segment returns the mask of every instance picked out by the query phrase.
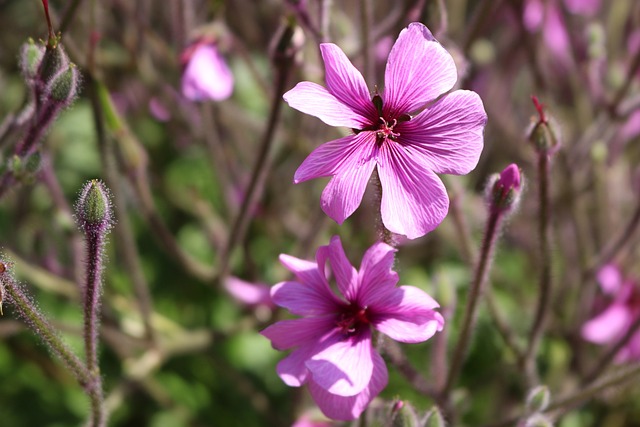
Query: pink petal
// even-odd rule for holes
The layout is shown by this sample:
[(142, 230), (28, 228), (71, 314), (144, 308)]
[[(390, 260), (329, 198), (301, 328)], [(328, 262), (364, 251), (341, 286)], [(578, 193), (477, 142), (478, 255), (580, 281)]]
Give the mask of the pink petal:
[(234, 81), (233, 76), (226, 63), (214, 45), (210, 44), (200, 44), (194, 51), (183, 73), (181, 89), (184, 96), (188, 99), (195, 101), (200, 101), (208, 99), (219, 101), (228, 98), (232, 94)]
[(335, 312), (339, 309), (340, 301), (335, 296), (326, 283), (316, 283), (312, 285), (291, 281), (279, 283), (272, 288), (271, 293), (273, 300), (276, 304), (289, 310), (292, 314), (304, 316), (316, 316)]
[(328, 249), (329, 249), (327, 256), (340, 293), (344, 296), (346, 300), (350, 302), (354, 300), (358, 282), (358, 273), (354, 267), (352, 266), (345, 253), (339, 236), (333, 236), (331, 239)]
[(312, 346), (305, 346), (294, 351), (277, 364), (276, 371), (278, 375), (286, 385), (293, 387), (299, 387), (307, 381), (309, 375), (309, 371), (305, 364), (312, 354)]
[(278, 322), (259, 332), (264, 336), (271, 341), (273, 347), (278, 350), (285, 350), (294, 347), (304, 346), (317, 341), (335, 327), (335, 320), (333, 316), (326, 316), (322, 317), (315, 317), (284, 320)]
[(437, 173), (455, 174), (459, 175), (468, 173), (476, 167), (483, 148), (483, 133), (487, 118), (482, 101), (476, 92), (462, 90), (458, 90), (447, 95), (411, 120), (398, 126), (399, 141), (403, 143), (407, 155), (412, 157), (419, 156), (424, 164), (430, 169)]
[(314, 150), (302, 163), (295, 173), (294, 178), (294, 183), (298, 183), (306, 181), (310, 179), (335, 175), (345, 168), (351, 167), (353, 163), (367, 159), (364, 155), (370, 148), (375, 137), (371, 132), (362, 132), (356, 135), (349, 135), (345, 137), (325, 143)]
[[(321, 207), (326, 214), (339, 224), (342, 224), (346, 218), (352, 214), (360, 204), (375, 165), (375, 159), (373, 153), (376, 148), (375, 144), (369, 143), (360, 146), (346, 157), (340, 165), (340, 168), (324, 189), (321, 198)], [(362, 132), (354, 137), (361, 139), (373, 138), (372, 132)]]
[(324, 61), (326, 74), (325, 78), (328, 91), (336, 97), (339, 101), (348, 106), (355, 112), (363, 117), (376, 117), (376, 113), (375, 108), (371, 100), (371, 96), (361, 73), (356, 69), (343, 52), (337, 45), (330, 43), (324, 43), (320, 45), (321, 53)]
[(544, 6), (541, 0), (525, 0), (523, 20), (525, 28), (530, 32), (535, 32), (541, 25), (543, 21), (544, 17)]
[(423, 342), (432, 337), (437, 331), (441, 331), (444, 325), (444, 319), (441, 314), (432, 309), (439, 306), (437, 302), (421, 289), (411, 286), (404, 286), (395, 289), (394, 295), (384, 300), (373, 301), (370, 306), (375, 314), (372, 320), (374, 327), (396, 341), (411, 343)]
[(392, 270), (395, 259), (395, 255), (396, 249), (382, 242), (378, 242), (367, 250), (363, 257), (359, 273), (358, 281), (360, 284), (357, 299), (359, 305), (363, 307), (370, 306), (371, 302), (381, 298), (385, 298), (393, 292), (398, 281), (398, 274)]
[(382, 358), (376, 353), (372, 352), (373, 368), (371, 379), (367, 386), (363, 391), (356, 395), (348, 397), (341, 396), (330, 393), (315, 382), (313, 378), (309, 380), (309, 390), (314, 400), (325, 415), (330, 418), (338, 420), (350, 420), (358, 418), (370, 403), (384, 388), (387, 384), (388, 380), (388, 374), (386, 366)]
[(381, 211), (383, 223), (387, 229), (395, 233), (404, 235), (411, 240), (422, 236), (436, 228), (447, 214), (449, 203), (447, 192), (442, 182), (434, 173), (429, 170), (429, 165), (421, 164), (422, 158), (410, 158), (405, 149), (397, 144), (392, 144), (388, 141), (387, 150), (380, 150), (381, 156), (378, 172), (383, 190), (382, 194)]
[(604, 293), (610, 295), (614, 295), (621, 290), (623, 279), (620, 271), (616, 265), (612, 264), (606, 264), (598, 270), (597, 275), (597, 280), (601, 288)]
[(623, 335), (627, 330), (632, 320), (632, 316), (629, 308), (621, 304), (613, 304), (599, 315), (585, 323), (582, 328), (582, 337), (586, 340), (598, 344), (604, 344), (612, 342)]
[(341, 396), (353, 396), (363, 391), (371, 380), (373, 369), (373, 356), (375, 352), (371, 345), (371, 331), (367, 328), (359, 334), (345, 338), (344, 334), (338, 329), (329, 340), (332, 344), (314, 355), (305, 363), (311, 374), (314, 382), (329, 393)]
[(292, 108), (318, 118), (328, 125), (335, 126), (341, 126), (358, 129), (364, 128), (370, 121), (353, 110), (351, 107), (340, 101), (323, 87), (311, 82), (300, 82), (295, 87), (284, 94), (283, 98)]
[(281, 254), (279, 257), (280, 262), (290, 271), (295, 274), (298, 279), (303, 282), (320, 282), (325, 281), (323, 276), (318, 272), (318, 264), (312, 261), (304, 260), (285, 254)]
[(450, 54), (438, 43), (427, 28), (422, 23), (412, 23), (401, 32), (389, 55), (385, 74), (384, 107), (385, 112), (392, 116), (416, 111), (426, 104), (452, 88), (457, 79), (457, 73), (454, 61)]
[(244, 281), (234, 277), (229, 277), (225, 280), (224, 287), (229, 293), (231, 295), (239, 301), (245, 304), (252, 305), (256, 305), (261, 304), (269, 306), (273, 306), (270, 294), (270, 288), (263, 284), (255, 284)]
[(570, 63), (572, 57), (569, 37), (564, 19), (561, 11), (557, 4), (549, 4), (546, 8), (546, 13), (543, 30), (543, 35), (545, 43), (555, 58), (563, 65)]

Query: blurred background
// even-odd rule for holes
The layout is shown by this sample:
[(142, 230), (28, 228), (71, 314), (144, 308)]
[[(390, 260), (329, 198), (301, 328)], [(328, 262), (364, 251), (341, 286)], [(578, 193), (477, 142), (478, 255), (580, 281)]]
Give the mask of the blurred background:
[[(521, 413), (527, 391), (518, 360), (535, 309), (539, 271), (536, 151), (527, 136), (538, 117), (530, 97), (535, 94), (545, 107), (558, 141), (552, 160), (553, 285), (551, 314), (538, 359), (541, 380), (556, 397), (580, 389), (609, 348), (585, 342), (579, 331), (603, 304), (595, 273), (611, 262), (632, 282), (639, 276), (636, 223), (640, 198), (640, 69), (640, 3), (635, 1), (505, 0), (459, 0), (375, 2), (371, 0), (283, 0), (49, 1), (54, 30), (62, 29), (62, 45), (83, 76), (79, 96), (54, 122), (39, 146), (41, 165), (0, 199), (0, 247), (23, 287), (77, 352), (82, 353), (82, 314), (83, 240), (73, 220), (73, 205), (85, 181), (100, 178), (111, 188), (117, 219), (105, 251), (100, 360), (112, 426), (288, 426), (304, 414), (322, 420), (306, 390), (286, 387), (274, 370), (282, 357), (258, 331), (283, 316), (264, 296), (264, 288), (290, 277), (277, 260), (281, 252), (308, 259), (335, 234), (340, 235), (353, 264), (358, 265), (363, 252), (376, 240), (372, 190), (360, 207), (340, 228), (322, 213), (319, 200), (326, 179), (293, 185), (293, 172), (316, 146), (349, 133), (293, 110), (281, 100), (282, 93), (304, 79), (324, 84), (319, 42), (338, 43), (371, 86), (382, 87), (387, 54), (401, 29), (412, 21), (424, 22), (455, 59), (460, 76), (456, 87), (475, 90), (483, 100), (489, 119), (485, 132), (485, 148), (477, 169), (465, 177), (443, 176), (452, 201), (449, 215), (437, 230), (418, 240), (401, 242), (397, 264), (401, 282), (424, 288), (440, 302), (448, 322), (444, 334), (423, 344), (401, 345), (411, 367), (435, 385), (444, 381), (435, 359), (445, 357), (455, 340), (486, 216), (483, 188), (489, 177), (515, 161), (526, 179), (521, 204), (502, 234), (490, 279), (489, 304), (483, 304), (468, 357), (454, 395), (460, 425), (488, 425)], [(0, 424), (8, 426), (65, 426), (83, 424), (89, 410), (88, 399), (72, 377), (8, 305), (0, 319)], [(0, 147), (3, 164), (9, 162), (24, 127), (17, 119), (31, 97), (19, 67), (19, 51), (28, 38), (46, 39), (48, 26), (39, 0), (0, 0)], [(560, 426), (640, 426), (639, 388), (628, 385), (611, 390), (557, 418)], [(228, 98), (203, 91), (198, 97), (186, 96), (183, 81), (195, 48), (203, 44), (216, 47), (222, 82), (233, 88)], [(384, 411), (398, 397), (424, 413), (434, 402), (414, 388), (406, 373), (390, 365), (390, 381), (371, 411)]]

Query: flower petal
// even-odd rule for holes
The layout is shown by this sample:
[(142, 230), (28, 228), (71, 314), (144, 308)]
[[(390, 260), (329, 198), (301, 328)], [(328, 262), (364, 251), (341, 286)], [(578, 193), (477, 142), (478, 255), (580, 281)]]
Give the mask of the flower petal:
[(457, 73), (454, 61), (450, 54), (437, 42), (427, 27), (420, 23), (412, 23), (401, 32), (389, 55), (385, 74), (384, 107), (385, 114), (393, 116), (416, 111), (451, 89), (457, 80)]
[(295, 350), (277, 364), (276, 371), (278, 375), (286, 385), (293, 387), (299, 387), (305, 383), (309, 375), (309, 371), (305, 364), (311, 355), (310, 351), (312, 350), (312, 346), (307, 346)]
[(405, 147), (406, 154), (412, 157), (419, 156), (430, 169), (437, 173), (455, 174), (459, 175), (468, 173), (476, 167), (483, 148), (483, 132), (487, 119), (482, 101), (476, 92), (463, 90), (458, 90), (447, 95), (435, 104), (427, 108), (413, 119), (398, 126), (399, 139)]
[(623, 335), (629, 327), (632, 320), (632, 314), (629, 308), (622, 304), (612, 304), (607, 309), (597, 316), (584, 324), (581, 331), (583, 339), (598, 344), (604, 344), (612, 342)]
[(441, 314), (432, 309), (439, 306), (437, 302), (421, 289), (411, 286), (402, 286), (395, 289), (393, 296), (373, 301), (371, 306), (373, 311), (372, 322), (374, 327), (394, 340), (410, 343), (422, 342), (432, 337), (437, 331), (441, 331), (444, 325), (444, 319)]
[(381, 294), (383, 299), (393, 292), (398, 281), (398, 274), (392, 270), (395, 260), (394, 256), (396, 249), (382, 242), (378, 242), (367, 250), (363, 257), (359, 273), (358, 281), (359, 285), (357, 299), (358, 305), (363, 307), (370, 306), (372, 301), (377, 300)]
[(335, 319), (332, 315), (331, 316), (317, 317), (293, 319), (280, 321), (259, 332), (264, 336), (271, 341), (273, 348), (280, 350), (285, 350), (294, 347), (304, 346), (317, 341), (324, 335), (331, 331), (335, 325)]
[(344, 53), (337, 45), (330, 43), (322, 43), (320, 46), (321, 53), (324, 61), (326, 74), (325, 78), (328, 91), (336, 97), (339, 101), (348, 106), (355, 112), (361, 116), (369, 118), (378, 116), (372, 102), (370, 93), (362, 75), (353, 65)]
[(375, 144), (369, 140), (375, 137), (371, 132), (362, 132), (354, 137), (369, 142), (360, 145), (343, 160), (335, 174), (323, 191), (321, 198), (321, 207), (326, 214), (339, 224), (343, 223), (359, 206), (376, 163), (374, 152), (376, 148)]
[(335, 175), (345, 168), (349, 167), (353, 164), (369, 157), (362, 157), (370, 150), (369, 146), (374, 145), (375, 137), (371, 132), (362, 132), (356, 135), (349, 135), (345, 137), (325, 143), (317, 148), (304, 160), (295, 173), (294, 178), (294, 183), (298, 183), (306, 181), (310, 179)]
[(194, 51), (186, 67), (182, 76), (181, 89), (183, 95), (189, 100), (198, 101), (209, 99), (218, 101), (223, 100), (231, 96), (233, 89), (234, 80), (231, 72), (215, 45), (209, 44), (200, 44)]
[(313, 378), (309, 380), (309, 390), (314, 400), (325, 416), (337, 420), (350, 420), (358, 418), (370, 403), (384, 388), (387, 384), (388, 380), (388, 372), (383, 359), (376, 352), (372, 352), (373, 368), (371, 379), (366, 388), (361, 392), (353, 396), (345, 397), (334, 394), (332, 394), (315, 382)]
[(333, 236), (328, 247), (327, 257), (330, 263), (331, 269), (335, 278), (338, 289), (348, 302), (354, 301), (358, 283), (358, 273), (347, 258), (339, 236)]
[(370, 382), (373, 369), (373, 356), (375, 352), (371, 345), (371, 329), (366, 328), (356, 335), (345, 337), (341, 330), (337, 329), (333, 335), (326, 341), (332, 343), (321, 351), (313, 355), (306, 363), (314, 381), (329, 393), (341, 396), (353, 396), (363, 391)]
[(369, 120), (338, 99), (323, 87), (315, 83), (309, 82), (300, 82), (292, 89), (287, 92), (283, 95), (284, 100), (293, 108), (304, 113), (318, 118), (328, 125), (335, 126), (341, 126), (358, 129), (361, 129), (369, 124)]
[(429, 170), (429, 164), (424, 165), (423, 158), (410, 158), (404, 148), (396, 144), (392, 144), (388, 140), (387, 149), (380, 151), (378, 171), (382, 187), (381, 215), (385, 227), (392, 232), (405, 235), (411, 240), (422, 236), (436, 228), (447, 214), (449, 203), (447, 192), (442, 182), (434, 173)]
[(339, 307), (340, 302), (329, 288), (328, 284), (314, 282), (314, 284), (301, 283), (293, 281), (289, 281), (276, 284), (271, 291), (271, 295), (273, 300), (276, 304), (289, 310), (292, 314), (304, 316), (317, 316), (336, 312)]
[(601, 288), (604, 293), (610, 295), (614, 295), (620, 291), (623, 283), (623, 279), (620, 271), (615, 264), (606, 264), (598, 270), (597, 275), (597, 280)]

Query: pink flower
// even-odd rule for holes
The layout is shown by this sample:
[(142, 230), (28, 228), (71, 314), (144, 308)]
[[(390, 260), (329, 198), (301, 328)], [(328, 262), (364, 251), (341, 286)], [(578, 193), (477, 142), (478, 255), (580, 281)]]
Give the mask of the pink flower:
[(182, 77), (181, 88), (182, 94), (188, 99), (194, 101), (212, 100), (217, 101), (223, 100), (228, 98), (232, 95), (234, 81), (233, 76), (225, 61), (219, 52), (216, 44), (206, 40), (201, 40), (188, 48), (182, 53), (181, 60), (185, 66)]
[(292, 108), (319, 118), (329, 125), (353, 128), (354, 134), (323, 144), (312, 152), (294, 174), (294, 182), (298, 183), (319, 177), (332, 177), (322, 195), (321, 204), (324, 212), (340, 224), (355, 211), (361, 202), (368, 180), (376, 168), (382, 185), (381, 215), (385, 228), (412, 239), (422, 236), (437, 227), (447, 214), (449, 201), (445, 187), (436, 173), (466, 174), (476, 167), (483, 145), (483, 130), (487, 119), (480, 97), (475, 92), (459, 90), (438, 98), (453, 88), (458, 76), (452, 57), (435, 39), (427, 28), (419, 23), (413, 23), (401, 32), (389, 55), (386, 67), (384, 91), (371, 95), (362, 75), (351, 63), (341, 49), (334, 44), (326, 43), (320, 45), (326, 71), (326, 88), (311, 82), (301, 82), (283, 96)]
[(238, 301), (249, 306), (259, 306), (261, 305), (270, 308), (274, 308), (275, 306), (270, 295), (270, 290), (268, 286), (264, 284), (255, 284), (244, 281), (235, 277), (229, 277), (224, 281), (224, 286), (227, 291), (232, 296)]
[[(601, 268), (597, 275), (600, 286), (604, 293), (612, 298), (608, 306), (600, 314), (583, 324), (582, 335), (585, 340), (602, 345), (615, 343), (628, 333), (630, 328), (640, 315), (640, 293), (634, 281), (624, 279), (620, 271), (615, 265), (610, 264)], [(640, 359), (640, 330), (629, 341), (616, 356), (616, 362), (622, 362)]]
[[(277, 372), (286, 385), (298, 387), (308, 382), (311, 395), (325, 415), (333, 419), (346, 420), (357, 418), (377, 394), (386, 386), (388, 375), (384, 361), (371, 345), (372, 327), (398, 341), (412, 343), (425, 341), (443, 328), (444, 318), (433, 309), (439, 305), (422, 290), (409, 286), (396, 287), (398, 276), (392, 269), (395, 249), (381, 242), (374, 244), (365, 254), (359, 271), (354, 268), (347, 259), (339, 237), (334, 236), (329, 245), (318, 248), (315, 262), (301, 260), (287, 255), (281, 255), (280, 260), (284, 266), (296, 275), (296, 280), (276, 284), (270, 292), (275, 303), (301, 318), (281, 321), (260, 332), (271, 341), (274, 348), (280, 350), (295, 349), (292, 353), (278, 364)], [(331, 289), (326, 267), (328, 261), (339, 294)]]

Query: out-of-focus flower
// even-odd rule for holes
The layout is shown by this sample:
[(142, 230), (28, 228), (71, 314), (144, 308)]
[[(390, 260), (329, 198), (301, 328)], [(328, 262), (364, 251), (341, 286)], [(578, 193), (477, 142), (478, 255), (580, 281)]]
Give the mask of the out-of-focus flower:
[(148, 107), (150, 112), (153, 117), (160, 122), (168, 122), (171, 118), (171, 114), (167, 107), (163, 103), (158, 97), (153, 97), (149, 100)]
[[(640, 291), (635, 281), (624, 278), (616, 265), (608, 264), (600, 269), (598, 273), (598, 281), (603, 292), (612, 298), (608, 306), (599, 314), (585, 323), (582, 329), (582, 335), (585, 340), (602, 345), (615, 343), (623, 337), (640, 315)], [(622, 362), (640, 359), (640, 332), (637, 332), (616, 356), (616, 362)]]
[(541, 31), (545, 44), (555, 58), (565, 65), (571, 61), (570, 40), (565, 19), (563, 18), (562, 3), (570, 13), (579, 15), (590, 16), (596, 13), (600, 6), (600, 0), (564, 0), (561, 2), (558, 0), (525, 0), (523, 20), (526, 29), (532, 33)]
[(303, 414), (291, 427), (332, 427), (332, 423), (325, 421), (315, 420)]
[[(377, 394), (387, 385), (388, 373), (384, 361), (371, 345), (372, 327), (398, 341), (412, 343), (425, 341), (443, 328), (444, 318), (434, 310), (439, 304), (422, 290), (411, 286), (396, 287), (398, 276), (392, 269), (395, 249), (382, 242), (376, 243), (365, 253), (359, 271), (352, 266), (346, 256), (339, 238), (335, 235), (328, 246), (318, 248), (315, 262), (301, 260), (287, 255), (281, 255), (280, 260), (296, 277), (295, 281), (282, 282), (272, 288), (271, 293), (274, 303), (303, 318), (281, 321), (260, 332), (271, 341), (274, 348), (280, 350), (295, 349), (292, 353), (278, 364), (277, 373), (287, 385), (297, 387), (307, 383), (312, 396), (324, 414), (332, 419), (345, 420), (357, 418)], [(329, 263), (338, 293), (332, 292), (326, 267)]]
[(181, 89), (183, 96), (190, 100), (195, 101), (213, 100), (218, 101), (226, 99), (230, 97), (233, 91), (234, 79), (229, 67), (220, 53), (215, 43), (207, 39), (203, 39), (196, 42), (185, 50), (181, 56), (181, 61), (184, 67), (181, 84)]
[(354, 134), (323, 144), (311, 153), (294, 174), (294, 183), (320, 177), (332, 176), (322, 195), (321, 204), (324, 212), (340, 224), (355, 211), (361, 201), (371, 174), (376, 168), (382, 187), (381, 214), (385, 228), (412, 239), (422, 236), (437, 227), (447, 214), (449, 201), (445, 187), (436, 173), (467, 174), (476, 167), (483, 145), (483, 131), (487, 117), (480, 98), (475, 92), (458, 90), (438, 99), (453, 87), (457, 79), (456, 67), (451, 56), (435, 39), (427, 28), (419, 23), (412, 23), (401, 32), (389, 55), (386, 67), (384, 91), (370, 94), (363, 77), (338, 46), (328, 43), (320, 44), (326, 72), (326, 88), (311, 82), (302, 82), (283, 96), (292, 108), (319, 118), (329, 125), (352, 128)]

